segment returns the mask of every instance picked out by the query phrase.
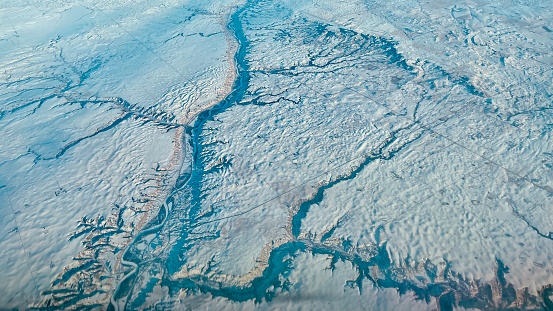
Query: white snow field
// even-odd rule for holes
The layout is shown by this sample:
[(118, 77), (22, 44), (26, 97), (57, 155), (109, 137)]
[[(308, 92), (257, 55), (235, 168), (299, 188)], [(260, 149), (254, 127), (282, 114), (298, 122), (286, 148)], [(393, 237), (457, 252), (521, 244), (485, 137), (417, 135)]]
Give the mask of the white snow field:
[(35, 1), (0, 2), (0, 270), (5, 280), (0, 289), (0, 309), (39, 310), (486, 310), (552, 310), (553, 304), (553, 2), (428, 1), (183, 1)]

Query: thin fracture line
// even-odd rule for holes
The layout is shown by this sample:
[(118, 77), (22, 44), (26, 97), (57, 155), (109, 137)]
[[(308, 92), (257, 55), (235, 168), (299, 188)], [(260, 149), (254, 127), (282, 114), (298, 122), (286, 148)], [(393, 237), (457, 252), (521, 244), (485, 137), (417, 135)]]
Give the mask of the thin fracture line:
[(117, 25), (128, 35), (135, 41), (137, 42), (145, 48), (154, 55), (160, 60), (167, 65), (170, 69), (176, 73), (182, 78), (186, 78), (186, 77), (183, 73), (178, 70), (170, 63), (164, 58), (159, 55), (156, 51), (151, 48), (145, 43), (132, 34), (124, 27), (117, 21), (102, 11), (98, 11), (99, 12), (105, 16)]
[(36, 282), (33, 271), (31, 269), (30, 258), (27, 250), (25, 246), (24, 245), (17, 219), (16, 215), (15, 210), (12, 204), (10, 195), (8, 191), (7, 186), (3, 187), (6, 193), (8, 200), (8, 202), (12, 211), (14, 221), (16, 225), (17, 231), (17, 233), (19, 237), (21, 246), (25, 254), (29, 268), (28, 268), (32, 279), (35, 286), (36, 296), (37, 297), (40, 295), (37, 282)]
[[(434, 130), (430, 127), (421, 123), (419, 123), (421, 127), (437, 135), (462, 148), (490, 163), (495, 165), (516, 176), (530, 183), (536, 187), (544, 190), (549, 193), (553, 193), (553, 192), (545, 187), (539, 185), (516, 172), (507, 168), (506, 167), (475, 151), (465, 146), (445, 135)], [(358, 94), (376, 103), (377, 104), (382, 106), (389, 110), (395, 114), (397, 114), (397, 112), (390, 108), (378, 103), (371, 98), (366, 95), (349, 88), (349, 89)], [(483, 146), (484, 149), (488, 147)]]
[(192, 227), (194, 227), (227, 219), (240, 216), (250, 212), (272, 201), (296, 190), (314, 180), (329, 173), (350, 163), (364, 158), (368, 155), (365, 155), (354, 158), (338, 165), (313, 177), (308, 179), (302, 183), (297, 186), (293, 187), (282, 193), (255, 206), (243, 211), (241, 211), (232, 215), (227, 216), (202, 222), (199, 222)]

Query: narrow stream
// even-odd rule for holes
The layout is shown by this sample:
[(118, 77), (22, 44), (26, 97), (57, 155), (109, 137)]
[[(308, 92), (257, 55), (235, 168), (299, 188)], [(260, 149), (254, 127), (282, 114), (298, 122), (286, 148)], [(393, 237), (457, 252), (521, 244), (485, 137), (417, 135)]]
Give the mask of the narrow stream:
[(174, 203), (174, 194), (182, 187), (187, 186), (192, 189), (192, 197), (189, 212), (191, 226), (196, 221), (195, 217), (200, 207), (200, 185), (203, 174), (203, 164), (200, 157), (202, 151), (201, 138), (201, 133), (206, 122), (212, 120), (214, 116), (225, 111), (241, 100), (248, 87), (250, 76), (248, 63), (246, 59), (246, 54), (249, 44), (245, 36), (240, 18), (241, 14), (252, 5), (256, 4), (253, 2), (249, 2), (232, 14), (227, 25), (228, 28), (235, 38), (238, 44), (238, 48), (234, 57), (234, 61), (237, 73), (231, 92), (220, 102), (209, 109), (200, 113), (192, 125), (186, 127), (186, 136), (191, 138), (189, 142), (192, 148), (192, 168), (191, 173), (185, 180), (179, 181), (170, 194), (161, 208), (158, 216), (150, 226), (139, 233), (136, 236), (126, 249), (122, 257), (122, 264), (133, 268), (126, 274), (116, 286), (110, 302), (109, 310), (114, 310), (125, 309), (126, 301), (120, 304), (120, 300), (125, 296), (121, 294), (122, 289), (131, 287), (134, 280), (139, 269), (140, 261), (137, 257), (132, 254), (132, 246), (139, 241), (146, 235), (158, 231), (164, 227), (170, 215), (172, 207)]
[[(411, 129), (415, 122), (392, 133), (372, 155), (367, 157), (351, 172), (319, 188), (312, 199), (304, 202), (292, 219), (292, 231), (293, 239), (271, 250), (266, 269), (245, 286), (235, 286), (212, 282), (206, 277), (188, 277), (175, 280), (169, 277), (181, 269), (183, 264), (182, 254), (187, 248), (187, 240), (189, 232), (201, 223), (202, 182), (205, 172), (201, 156), (203, 151), (202, 136), (206, 123), (241, 101), (249, 86), (251, 77), (249, 64), (246, 57), (250, 44), (244, 33), (242, 17), (245, 11), (258, 4), (258, 0), (248, 2), (232, 14), (227, 25), (229, 30), (237, 40), (238, 46), (234, 59), (237, 74), (231, 92), (221, 101), (211, 108), (200, 113), (193, 123), (185, 129), (192, 151), (192, 168), (189, 175), (181, 177), (164, 203), (156, 220), (147, 228), (138, 234), (127, 248), (122, 258), (122, 264), (132, 268), (117, 285), (111, 300), (110, 310), (137, 309), (145, 300), (148, 292), (152, 291), (158, 280), (153, 278), (148, 283), (132, 306), (127, 304), (142, 266), (147, 270), (150, 263), (142, 262), (139, 255), (135, 254), (133, 245), (141, 241), (144, 236), (166, 229), (174, 222), (182, 221), (179, 225), (179, 234), (163, 257), (155, 259), (164, 272), (161, 286), (168, 287), (171, 295), (177, 294), (180, 289), (188, 289), (223, 297), (239, 302), (253, 300), (257, 302), (270, 301), (282, 287), (285, 291), (287, 285), (281, 276), (289, 273), (293, 268), (292, 262), (299, 252), (330, 257), (335, 265), (338, 260), (350, 262), (357, 273), (357, 278), (351, 281), (361, 292), (364, 284), (371, 284), (376, 288), (395, 288), (399, 294), (412, 293), (415, 298), (428, 302), (436, 300), (441, 310), (451, 310), (456, 306), (489, 309), (496, 306), (491, 293), (491, 284), (483, 282), (472, 282), (449, 268), (451, 263), (447, 262), (441, 281), (437, 277), (437, 267), (429, 261), (419, 263), (424, 270), (409, 272), (424, 274), (428, 279), (428, 283), (423, 284), (413, 279), (401, 268), (395, 267), (388, 252), (386, 243), (377, 246), (365, 253), (353, 249), (348, 240), (343, 240), (341, 245), (332, 245), (300, 238), (302, 222), (313, 204), (321, 202), (326, 190), (341, 182), (353, 179), (363, 168), (376, 159), (389, 160), (421, 135), (406, 141), (394, 150), (387, 150), (398, 138), (402, 130)], [(394, 42), (382, 39), (384, 52), (390, 63), (412, 73), (413, 69), (405, 63), (402, 55), (394, 48)], [(467, 93), (477, 97), (482, 95), (464, 79), (451, 77), (452, 82), (466, 88)], [(512, 299), (512, 284), (501, 281), (499, 285), (502, 298)], [(178, 192), (183, 188), (191, 190), (186, 204), (177, 203)], [(497, 281), (503, 277), (502, 262), (497, 258), (498, 268), (495, 272)], [(526, 294), (520, 301), (532, 301), (536, 297)], [(185, 215), (186, 221), (179, 220), (176, 210)], [(437, 68), (441, 76), (448, 77), (448, 73)], [(551, 288), (543, 292), (543, 298), (551, 294)], [(478, 291), (475, 295), (474, 288)]]

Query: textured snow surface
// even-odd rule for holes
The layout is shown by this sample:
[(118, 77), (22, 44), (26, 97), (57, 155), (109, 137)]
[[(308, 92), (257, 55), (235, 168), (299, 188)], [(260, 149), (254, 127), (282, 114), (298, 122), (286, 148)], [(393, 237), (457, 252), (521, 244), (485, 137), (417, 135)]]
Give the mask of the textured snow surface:
[(171, 1), (156, 3), (149, 1), (26, 1), (0, 4), (0, 269), (6, 284), (0, 287), (0, 309), (221, 310), (397, 310), (507, 309), (540, 310), (553, 308), (553, 84), (553, 2), (415, 1)]

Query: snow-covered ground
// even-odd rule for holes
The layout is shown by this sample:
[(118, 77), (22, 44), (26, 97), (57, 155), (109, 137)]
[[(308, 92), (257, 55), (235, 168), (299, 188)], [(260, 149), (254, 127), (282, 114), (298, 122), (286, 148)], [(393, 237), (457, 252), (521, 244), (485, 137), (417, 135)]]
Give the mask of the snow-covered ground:
[(540, 310), (553, 305), (553, 146), (550, 138), (553, 118), (553, 2), (500, 2), (466, 1), (462, 3), (403, 1), (171, 1), (155, 4), (150, 1), (4, 3), (0, 5), (0, 268), (7, 286), (0, 287), (0, 308), (176, 309), (263, 309), (426, 310), (519, 308)]
[[(115, 274), (118, 253), (160, 206), (174, 184), (184, 156), (182, 145), (183, 126), (196, 114), (224, 94), (234, 71), (227, 60), (234, 44), (226, 30), (225, 21), (229, 8), (221, 4), (203, 7), (190, 3), (169, 3), (153, 6), (148, 2), (79, 3), (5, 3), (0, 6), (2, 24), (0, 85), (1, 100), (0, 125), (2, 136), (0, 152), (0, 183), (2, 234), (0, 241), (2, 252), (0, 268), (9, 285), (0, 287), (0, 307), (22, 307), (44, 300), (55, 279), (75, 277), (76, 282), (83, 282), (84, 276), (79, 273), (85, 267), (108, 275)], [(96, 295), (109, 297), (112, 279), (95, 278), (88, 281), (108, 288)], [(62, 292), (71, 298), (74, 292)]]

